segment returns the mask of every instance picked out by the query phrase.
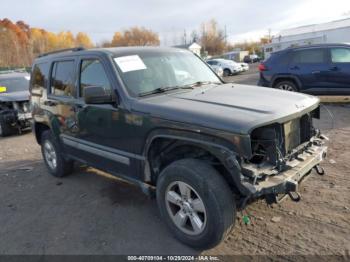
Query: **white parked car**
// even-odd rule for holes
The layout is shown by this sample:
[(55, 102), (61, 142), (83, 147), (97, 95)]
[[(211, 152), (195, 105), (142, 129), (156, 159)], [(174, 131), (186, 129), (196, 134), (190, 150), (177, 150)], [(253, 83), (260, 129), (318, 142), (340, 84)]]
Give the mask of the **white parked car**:
[(207, 63), (210, 65), (220, 66), (223, 70), (223, 76), (227, 76), (232, 75), (239, 73), (243, 71), (241, 65), (231, 60), (221, 59), (212, 59), (207, 61)]
[(247, 63), (242, 62), (237, 64), (240, 64), (243, 70), (243, 72), (250, 70), (249, 69), (249, 64), (248, 63)]
[(224, 74), (223, 68), (217, 65), (210, 65), (210, 66), (218, 76), (223, 77), (223, 72)]

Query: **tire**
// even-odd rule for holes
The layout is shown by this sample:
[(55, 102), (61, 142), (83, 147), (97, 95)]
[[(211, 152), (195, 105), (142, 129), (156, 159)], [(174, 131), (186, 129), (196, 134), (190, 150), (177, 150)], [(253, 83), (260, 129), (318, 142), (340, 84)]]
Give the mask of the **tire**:
[(11, 126), (10, 126), (4, 121), (3, 116), (0, 115), (0, 137), (5, 137), (11, 134), (12, 134), (13, 130), (12, 130)]
[(232, 72), (228, 69), (224, 69), (223, 76), (226, 77), (230, 75), (231, 73)]
[(43, 158), (46, 166), (51, 174), (56, 177), (61, 177), (65, 176), (69, 174), (73, 171), (73, 166), (74, 162), (71, 160), (65, 160), (63, 152), (60, 146), (50, 130), (47, 130), (42, 133), (41, 138), (41, 149)]
[(275, 86), (276, 89), (285, 90), (285, 91), (298, 92), (298, 89), (294, 82), (290, 81), (280, 81), (282, 82), (278, 82)]
[[(233, 228), (236, 216), (236, 206), (234, 201), (234, 197), (228, 185), (224, 179), (214, 168), (203, 161), (192, 159), (184, 159), (173, 162), (162, 171), (158, 179), (157, 186), (157, 201), (160, 212), (163, 219), (170, 230), (178, 240), (192, 247), (199, 249), (207, 249), (215, 246), (221, 242), (230, 232)], [(183, 188), (187, 187), (187, 194), (180, 194), (185, 191), (184, 188), (181, 192), (179, 187)], [(190, 196), (189, 199), (184, 198), (185, 195)], [(195, 227), (196, 224), (201, 226)], [(169, 200), (165, 198), (168, 196)], [(175, 221), (178, 221), (176, 225)], [(200, 223), (198, 221), (199, 217)]]

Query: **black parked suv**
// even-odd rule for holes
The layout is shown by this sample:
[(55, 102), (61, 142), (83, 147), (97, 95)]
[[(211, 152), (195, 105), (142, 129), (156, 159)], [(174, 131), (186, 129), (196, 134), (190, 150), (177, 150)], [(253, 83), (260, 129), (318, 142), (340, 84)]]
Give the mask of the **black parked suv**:
[(260, 79), (258, 85), (267, 87), (271, 87), (291, 91), (297, 91), (311, 94), (324, 95), (350, 95), (350, 45), (344, 44), (320, 44), (286, 49), (272, 54), (267, 60), (259, 65), (260, 75)]
[(32, 116), (30, 108), (29, 97), (29, 83), (30, 75), (25, 72), (7, 71), (9, 72), (0, 72), (0, 136), (4, 137), (16, 133), (21, 133), (23, 129), (30, 128)]
[(324, 138), (312, 124), (313, 118), (319, 118), (319, 102), (317, 98), (296, 93), (286, 97), (284, 91), (269, 89), (262, 93), (259, 87), (237, 85), (230, 83), (225, 84), (210, 68), (207, 64), (191, 52), (180, 49), (143, 47), (82, 50), (78, 48), (54, 53), (44, 54), (33, 62), (31, 92), (34, 122), (33, 128), (37, 141), (41, 146), (44, 161), (50, 173), (59, 178), (72, 172), (73, 161), (82, 162), (128, 180), (141, 187), (144, 192), (156, 196), (161, 215), (169, 228), (178, 239), (191, 246), (199, 248), (209, 248), (219, 243), (233, 228), (237, 211), (245, 208), (248, 203), (263, 197), (271, 204), (279, 201), (282, 196), (289, 195), (295, 201), (299, 200), (298, 185), (315, 166), (320, 174), (323, 170), (318, 166), (327, 153)]

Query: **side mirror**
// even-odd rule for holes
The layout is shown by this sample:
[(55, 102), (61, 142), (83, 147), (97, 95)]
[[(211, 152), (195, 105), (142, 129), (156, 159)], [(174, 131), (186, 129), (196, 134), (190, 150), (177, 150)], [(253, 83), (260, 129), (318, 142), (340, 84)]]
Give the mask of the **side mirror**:
[(114, 102), (114, 100), (112, 96), (112, 93), (110, 89), (107, 89), (107, 90), (101, 86), (89, 86), (84, 88), (83, 93), (84, 100), (86, 104), (105, 104)]

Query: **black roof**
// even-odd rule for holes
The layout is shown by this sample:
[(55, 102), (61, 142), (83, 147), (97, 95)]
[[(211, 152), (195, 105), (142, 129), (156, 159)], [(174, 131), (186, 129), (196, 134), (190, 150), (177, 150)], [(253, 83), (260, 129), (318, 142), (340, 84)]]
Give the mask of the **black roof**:
[(128, 55), (144, 53), (153, 53), (151, 52), (157, 53), (162, 52), (166, 53), (173, 52), (191, 52), (181, 49), (177, 48), (165, 47), (157, 47), (134, 46), (130, 47), (122, 47), (104, 48), (82, 49), (68, 49), (58, 50), (51, 53), (44, 54), (35, 59), (36, 62), (43, 62), (49, 59), (69, 56), (94, 54), (99, 53), (99, 54), (103, 53), (109, 55), (113, 55), (119, 56), (124, 55)]

